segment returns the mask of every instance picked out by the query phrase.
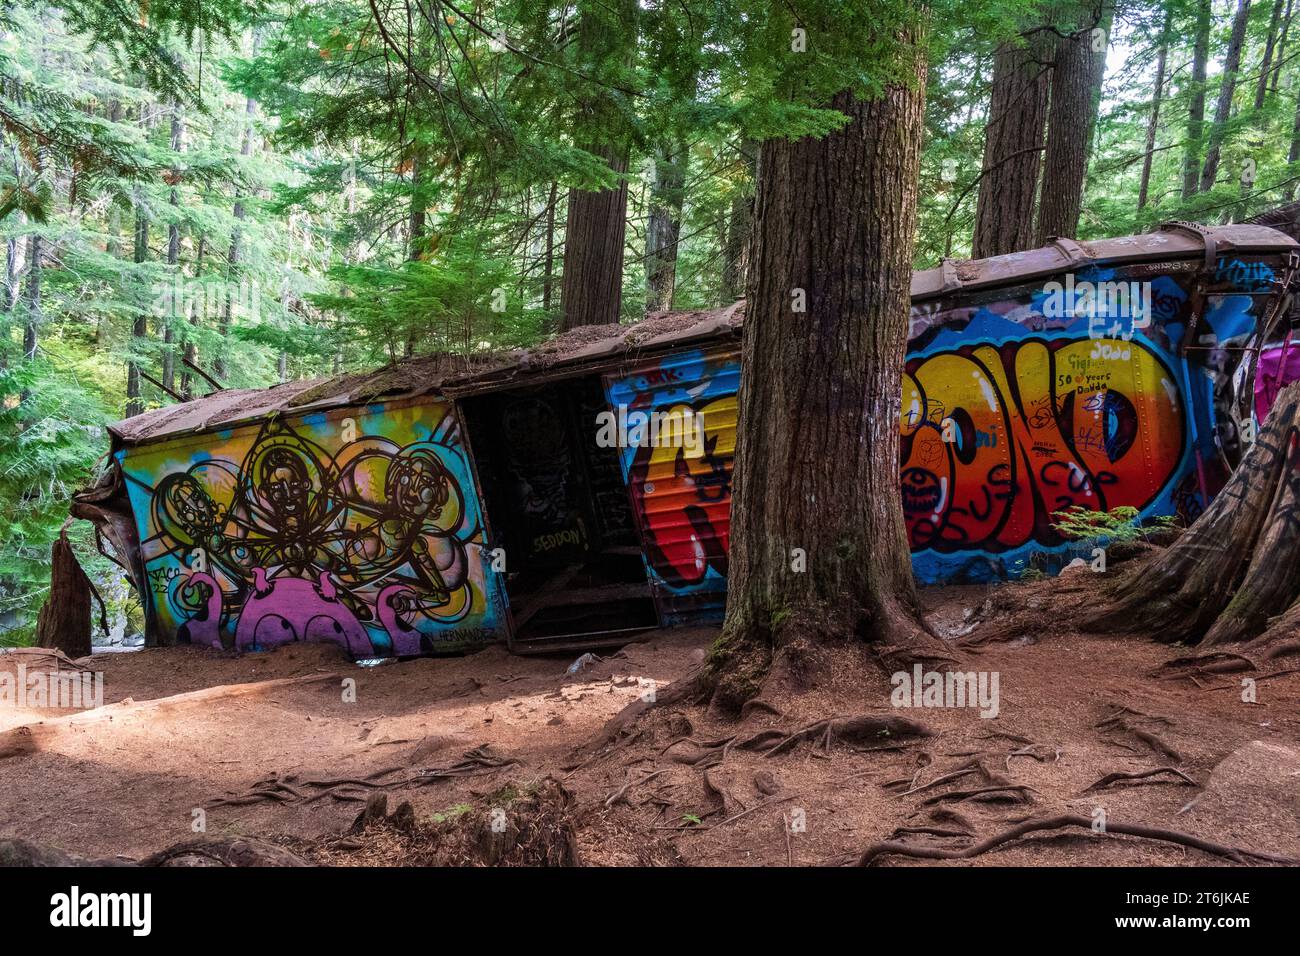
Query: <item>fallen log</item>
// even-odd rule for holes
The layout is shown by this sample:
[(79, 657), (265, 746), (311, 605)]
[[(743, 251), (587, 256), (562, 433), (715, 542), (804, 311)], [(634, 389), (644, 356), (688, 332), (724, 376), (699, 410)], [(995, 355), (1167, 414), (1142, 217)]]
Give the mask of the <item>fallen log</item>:
[(221, 700), (258, 695), (287, 687), (341, 681), (341, 674), (330, 673), (216, 686), (160, 698), (141, 701), (126, 700), (96, 708), (18, 726), (0, 734), (0, 760), (46, 749), (57, 738), (70, 731), (86, 729), (97, 725), (125, 721), (136, 717), (151, 716)]

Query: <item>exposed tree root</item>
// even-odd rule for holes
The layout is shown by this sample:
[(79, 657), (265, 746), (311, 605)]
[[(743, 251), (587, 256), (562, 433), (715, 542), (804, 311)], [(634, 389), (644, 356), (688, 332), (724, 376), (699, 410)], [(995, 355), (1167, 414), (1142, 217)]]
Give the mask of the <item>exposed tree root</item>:
[[(1182, 784), (1194, 786), (1200, 786), (1195, 780), (1182, 771), (1172, 767), (1160, 767), (1148, 770), (1133, 772), (1116, 771), (1106, 775), (1085, 789), (1082, 793), (1087, 793), (1104, 789), (1117, 782), (1124, 781), (1136, 781), (1145, 780), (1161, 774), (1169, 774), (1179, 778)], [(1150, 781), (1166, 783), (1171, 781)]]
[[(970, 859), (1036, 832), (1072, 827), (1094, 832), (1092, 818), (1071, 814), (1063, 814), (1028, 819), (970, 846), (958, 849), (890, 840), (871, 845), (858, 857), (857, 866), (870, 866), (879, 858), (890, 855), (904, 856), (917, 859), (950, 860)], [(1300, 860), (1270, 853), (1216, 843), (1188, 833), (1143, 825), (1108, 821), (1104, 832), (1106, 836), (1117, 835), (1132, 836), (1161, 841), (1195, 849), (1242, 864), (1254, 861), (1292, 865), (1300, 865)]]
[(979, 761), (970, 761), (969, 763), (960, 767), (953, 771), (944, 774), (924, 784), (912, 786), (908, 789), (895, 795), (899, 798), (923, 792), (946, 783), (954, 781), (973, 774), (980, 774), (986, 781), (989, 777), (988, 772)]
[(783, 609), (777, 613), (753, 610), (729, 614), (727, 627), (706, 664), (704, 678), (710, 688), (710, 704), (721, 711), (749, 716), (748, 703), (768, 697), (780, 699), (813, 687), (830, 667), (826, 649), (862, 646), (887, 673), (911, 669), (916, 663), (933, 670), (961, 662), (956, 651), (927, 628), (913, 598), (874, 595), (864, 607), (847, 595), (841, 595), (834, 600), (810, 598), (794, 611)]
[(269, 801), (285, 804), (314, 802), (327, 797), (342, 802), (365, 802), (372, 791), (427, 785), (437, 781), (457, 777), (486, 775), (518, 763), (517, 759), (501, 757), (485, 745), (466, 752), (463, 760), (447, 767), (424, 769), (393, 779), (382, 779), (408, 769), (402, 766), (385, 767), (360, 778), (299, 779), (294, 775), (277, 774), (259, 781), (248, 792), (233, 797), (213, 799), (204, 808), (213, 809), (225, 806), (240, 806)]
[(604, 806), (608, 809), (620, 802), (626, 800), (627, 795), (632, 788), (639, 786), (666, 772), (666, 768), (650, 772), (635, 779), (630, 779), (622, 786), (608, 796), (604, 802)]
[(1046, 745), (1030, 744), (1024, 747), (1010, 752), (1006, 755), (1005, 762), (1006, 768), (1009, 772), (1011, 760), (1016, 757), (1025, 757), (1030, 758), (1040, 763), (1044, 763), (1049, 761), (1056, 762), (1060, 760), (1062, 752), (1059, 747), (1050, 747), (1051, 753), (1040, 753), (1040, 748), (1045, 748)]
[(997, 802), (1006, 801), (1024, 803), (1032, 803), (1031, 793), (1038, 792), (1029, 786), (1007, 783), (1002, 783), (966, 790), (949, 791), (931, 796), (922, 801), (923, 806), (942, 803), (975, 800), (981, 802)]
[(303, 867), (314, 865), (283, 847), (258, 840), (239, 837), (194, 840), (172, 846), (140, 861), (139, 866), (152, 867)]
[(1169, 722), (1166, 718), (1151, 717), (1147, 715), (1128, 716), (1123, 712), (1129, 710), (1125, 708), (1121, 712), (1104, 719), (1095, 725), (1098, 729), (1105, 729), (1122, 733), (1129, 733), (1147, 745), (1153, 750), (1178, 763), (1182, 762), (1183, 758), (1179, 751), (1152, 730), (1140, 726), (1138, 720), (1147, 720)]
[(827, 753), (836, 739), (848, 743), (877, 743), (882, 739), (935, 736), (933, 731), (916, 721), (894, 715), (859, 715), (847, 717), (836, 717), (817, 721), (791, 732), (774, 729), (761, 731), (735, 744), (736, 749), (759, 751), (766, 757), (773, 757), (792, 749), (802, 741), (812, 741)]
[(738, 802), (729, 789), (713, 777), (707, 769), (701, 775), (702, 784), (707, 795), (717, 802), (717, 808), (712, 812), (722, 812), (725, 818), (732, 816), (737, 812), (737, 808), (746, 809)]

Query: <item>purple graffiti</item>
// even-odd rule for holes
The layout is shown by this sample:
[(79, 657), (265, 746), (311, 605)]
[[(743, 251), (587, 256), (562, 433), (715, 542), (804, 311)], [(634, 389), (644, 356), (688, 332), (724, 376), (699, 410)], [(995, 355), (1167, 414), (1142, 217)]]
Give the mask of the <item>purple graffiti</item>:
[(297, 641), (327, 641), (342, 644), (354, 658), (374, 657), (375, 652), (367, 632), (355, 615), (339, 598), (339, 592), (330, 578), (329, 572), (321, 572), (317, 582), (296, 578), (268, 579), (264, 568), (258, 567), (254, 570), (253, 594), (246, 602), (240, 614), (235, 643), (239, 650), (265, 649), (277, 645)]

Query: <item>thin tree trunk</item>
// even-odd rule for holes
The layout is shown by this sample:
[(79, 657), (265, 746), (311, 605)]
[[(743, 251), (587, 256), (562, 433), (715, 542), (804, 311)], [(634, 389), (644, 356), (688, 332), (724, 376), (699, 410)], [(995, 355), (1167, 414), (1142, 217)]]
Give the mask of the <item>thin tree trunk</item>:
[(689, 158), (685, 143), (678, 143), (673, 149), (657, 151), (648, 215), (645, 264), (646, 278), (646, 313), (672, 309), (684, 195)]
[(1200, 192), (1208, 192), (1213, 188), (1217, 177), (1221, 148), (1231, 110), (1231, 106), (1245, 38), (1251, 0), (1238, 0), (1237, 7), (1228, 48), (1206, 156), (1200, 182)]
[(23, 356), (25, 360), (33, 360), (37, 354), (39, 329), (42, 319), (42, 277), (43, 237), (35, 231), (29, 236), (27, 254), (28, 270), (24, 285), (23, 302), (24, 337), (23, 342)]
[(1201, 0), (1196, 8), (1187, 135), (1184, 158), (1182, 198), (1185, 202), (1198, 192), (1201, 148), (1204, 135), (1207, 65), (1211, 19), (1211, 0)]
[[(3, 311), (6, 318), (10, 315), (19, 302), (21, 291), (20, 273), (25, 264), (25, 250), (18, 235), (9, 235), (6, 240), (5, 290), (3, 305)], [(25, 214), (18, 212), (16, 216), (20, 226), (27, 224)]]
[[(173, 101), (171, 112), (170, 147), (174, 157), (174, 164), (170, 171), (171, 186), (168, 200), (172, 210), (168, 231), (167, 262), (169, 269), (169, 280), (175, 280), (178, 267), (181, 241), (179, 216), (180, 212), (179, 190), (180, 172), (179, 165), (183, 142), (184, 125), (178, 102)], [(162, 382), (167, 389), (173, 389), (175, 374), (175, 355), (173, 346), (175, 336), (174, 321), (179, 303), (172, 302), (164, 316), (162, 367)], [(174, 287), (180, 286), (174, 282)]]
[(1282, 29), (1271, 74), (1270, 87), (1271, 91), (1276, 94), (1279, 90), (1282, 67), (1286, 60), (1286, 51), (1289, 35), (1289, 30), (1292, 14), (1293, 0), (1286, 0), (1285, 10), (1282, 21)]
[[(426, 162), (423, 148), (415, 145), (411, 159), (411, 193), (408, 219), (407, 258), (409, 262), (419, 262), (426, 253), (427, 233), (425, 199), (423, 190)], [(409, 358), (415, 353), (417, 330), (413, 325), (408, 328), (404, 345), (404, 355)]]
[(731, 708), (754, 696), (762, 681), (790, 673), (810, 644), (856, 636), (880, 640), (891, 649), (924, 641), (898, 486), (900, 400), (917, 208), (917, 181), (923, 129), (924, 65), (918, 50), (915, 83), (888, 86), (878, 99), (864, 102), (843, 91), (830, 104), (850, 121), (824, 138), (770, 139), (761, 144), (752, 272), (744, 343), (724, 641), (714, 660), (714, 700)]
[[(185, 364), (184, 370), (181, 375), (181, 394), (187, 401), (193, 398), (194, 377), (189, 364)], [(206, 237), (200, 235), (196, 252), (195, 269), (194, 274), (196, 284), (201, 283), (204, 257), (206, 249)], [(193, 332), (186, 336), (183, 351), (183, 356), (186, 363), (195, 363), (198, 357)], [(192, 330), (199, 327), (200, 326), (197, 296), (188, 304), (189, 316), (188, 320)]]
[(1051, 45), (1046, 31), (1038, 30), (1031, 33), (1024, 44), (1005, 44), (996, 51), (972, 246), (972, 258), (984, 258), (1024, 250), (1034, 246), (1034, 211), (1045, 139), (1045, 124), (1048, 113), (1051, 69), (1048, 61)]
[(1157, 70), (1147, 131), (1143, 164), (1137, 207), (1139, 211), (1146, 206), (1149, 194), (1149, 187), (1165, 79), (1172, 13), (1167, 10), (1162, 28), (1157, 59)]
[(542, 311), (549, 314), (552, 302), (554, 279), (554, 247), (556, 216), (556, 208), (558, 197), (558, 183), (553, 181), (550, 186), (550, 190), (547, 203), (542, 295)]
[(1275, 0), (1266, 37), (1265, 46), (1256, 87), (1254, 107), (1256, 111), (1263, 109), (1266, 95), (1269, 90), (1269, 82), (1272, 72), (1271, 65), (1277, 38), (1278, 29), (1283, 7), (1283, 0)]
[(722, 284), (727, 305), (746, 295), (753, 234), (754, 200), (752, 185), (756, 180), (756, 172), (759, 149), (759, 144), (752, 140), (743, 140), (739, 150), (741, 158), (747, 169), (746, 188), (735, 190), (731, 199), (723, 250)]
[[(142, 413), (144, 409), (142, 397), (142, 378), (140, 374), (140, 364), (148, 336), (148, 312), (145, 296), (141, 295), (135, 303), (135, 314), (132, 325), (131, 356), (127, 369), (127, 400), (125, 414), (128, 418)], [(139, 267), (144, 265), (148, 258), (149, 224), (148, 212), (143, 195), (137, 191), (133, 252), (133, 262)]]
[[(1297, 99), (1294, 113), (1292, 133), (1288, 155), (1288, 164), (1294, 170), (1295, 163), (1300, 162), (1300, 82), (1296, 82)], [(1284, 200), (1291, 203), (1298, 189), (1295, 181), (1288, 183), (1284, 192)], [(1292, 172), (1290, 178), (1296, 176), (1296, 172)]]
[[(227, 256), (227, 286), (223, 300), (219, 331), (223, 341), (214, 365), (214, 373), (217, 380), (225, 385), (229, 370), (226, 344), (232, 322), (232, 305), (240, 279), (240, 265), (242, 234), (242, 223), (247, 216), (243, 198), (237, 195), (233, 208), (233, 215), (237, 222), (231, 233)], [(253, 136), (253, 124), (257, 109), (256, 101), (251, 97), (247, 97), (245, 105), (245, 123), (242, 135), (240, 155), (245, 158), (251, 155)]]

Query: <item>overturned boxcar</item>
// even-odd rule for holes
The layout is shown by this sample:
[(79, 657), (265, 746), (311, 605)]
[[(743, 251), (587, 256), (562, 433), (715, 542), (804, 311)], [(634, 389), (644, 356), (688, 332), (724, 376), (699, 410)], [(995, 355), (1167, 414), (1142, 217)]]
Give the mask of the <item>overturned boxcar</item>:
[[(148, 643), (186, 642), (232, 649), (260, 649), (291, 641), (335, 641), (356, 659), (463, 651), (502, 639), (518, 652), (540, 652), (616, 643), (651, 628), (720, 621), (724, 608), (744, 303), (712, 312), (662, 315), (634, 325), (584, 329), (529, 351), (490, 360), (413, 359), (372, 374), (214, 394), (113, 425), (112, 461), (97, 486), (78, 496), (73, 513), (93, 520), (138, 589), (146, 611)], [(1194, 519), (1223, 483), (1267, 402), (1256, 408), (1256, 355), (1289, 339), (1287, 291), (1297, 269), (1297, 243), (1266, 227), (1170, 224), (1151, 234), (1093, 242), (1056, 241), (1045, 248), (980, 261), (948, 263), (913, 276), (910, 342), (903, 377), (900, 480), (916, 575), (924, 583), (997, 580), (1064, 565), (1076, 547), (1055, 531), (1052, 514), (1074, 505)], [(638, 411), (698, 422), (700, 441), (599, 441), (598, 421)]]

